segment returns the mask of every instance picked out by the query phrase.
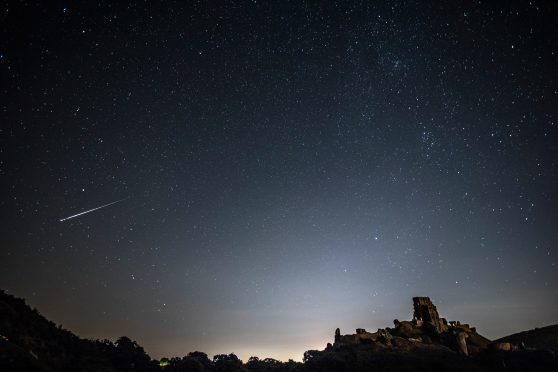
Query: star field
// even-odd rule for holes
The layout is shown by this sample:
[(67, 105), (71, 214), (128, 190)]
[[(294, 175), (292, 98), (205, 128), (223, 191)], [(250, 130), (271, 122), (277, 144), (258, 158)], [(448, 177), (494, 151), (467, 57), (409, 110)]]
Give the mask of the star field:
[[(370, 1), (338, 2), (295, 1), (165, 2), (59, 2), (35, 3), (8, 1), (2, 5), (0, 20), (0, 176), (2, 180), (0, 271), (0, 287), (26, 299), (50, 319), (86, 338), (114, 338), (124, 334), (139, 342), (152, 357), (183, 356), (196, 349), (212, 354), (234, 352), (245, 360), (251, 355), (300, 359), (305, 350), (324, 347), (333, 337), (333, 329), (381, 328), (411, 317), (411, 296), (431, 296), (443, 316), (473, 324), (490, 338), (556, 322), (558, 306), (557, 233), (558, 147), (558, 56), (557, 7), (545, 1), (474, 2)], [(122, 199), (126, 200), (66, 221), (60, 219)]]

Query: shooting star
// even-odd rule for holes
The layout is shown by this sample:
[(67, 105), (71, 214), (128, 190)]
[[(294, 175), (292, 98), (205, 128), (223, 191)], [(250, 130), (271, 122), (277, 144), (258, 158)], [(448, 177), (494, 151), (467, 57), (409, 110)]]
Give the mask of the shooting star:
[(61, 222), (80, 216), (97, 210), (104, 208), (109, 206), (123, 201), (129, 199), (127, 198), (123, 198), (125, 199), (118, 200), (104, 205), (85, 211), (79, 213), (59, 220)]

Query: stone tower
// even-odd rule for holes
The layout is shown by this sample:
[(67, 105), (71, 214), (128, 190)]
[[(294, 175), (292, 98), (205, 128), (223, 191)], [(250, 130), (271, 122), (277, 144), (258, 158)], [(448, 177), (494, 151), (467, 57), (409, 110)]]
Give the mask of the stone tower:
[(335, 331), (335, 333), (334, 342), (337, 343), (341, 341), (341, 337), (340, 330), (338, 327)]
[(413, 297), (414, 317), (416, 320), (420, 320), (424, 322), (430, 322), (437, 329), (439, 329), (441, 323), (439, 315), (435, 305), (431, 301), (429, 297)]

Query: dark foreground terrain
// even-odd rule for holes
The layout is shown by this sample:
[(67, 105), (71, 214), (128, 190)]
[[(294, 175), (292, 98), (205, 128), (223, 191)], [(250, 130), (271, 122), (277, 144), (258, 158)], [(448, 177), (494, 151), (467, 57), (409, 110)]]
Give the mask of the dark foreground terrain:
[(501, 342), (510, 342), (516, 344), (524, 343), (530, 347), (541, 349), (548, 349), (558, 353), (558, 324), (554, 325), (522, 332), (507, 336), (496, 341)]
[[(468, 356), (463, 355), (456, 344), (442, 338), (431, 337), (408, 322), (396, 322), (396, 327), (378, 335), (368, 333), (373, 339), (351, 344), (340, 342), (329, 344), (323, 351), (311, 350), (304, 353), (304, 363), (291, 361), (283, 362), (272, 359), (251, 358), (245, 364), (233, 354), (215, 356), (211, 359), (203, 352), (192, 352), (183, 357), (177, 357), (170, 359), (152, 360), (138, 344), (124, 336), (116, 341), (83, 339), (49, 321), (21, 300), (0, 290), (0, 371), (224, 371), (443, 371), (558, 371), (557, 343), (558, 337), (558, 325), (537, 329), (508, 336), (493, 343), (474, 332), (467, 336), (469, 350), (474, 351)], [(501, 345), (514, 345), (512, 351), (502, 350)]]

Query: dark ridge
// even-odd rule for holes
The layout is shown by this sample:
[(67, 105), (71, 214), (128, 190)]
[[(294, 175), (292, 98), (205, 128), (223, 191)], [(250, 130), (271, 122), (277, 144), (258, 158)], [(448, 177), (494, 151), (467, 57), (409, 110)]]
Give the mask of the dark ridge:
[(515, 344), (519, 344), (523, 343), (527, 348), (548, 349), (558, 353), (558, 324), (521, 332), (506, 336), (497, 340), (499, 342), (507, 342)]
[(128, 366), (133, 365), (135, 370), (141, 371), (156, 370), (158, 366), (156, 362), (153, 362), (140, 346), (126, 337), (122, 337), (114, 343), (107, 340), (87, 340), (79, 337), (48, 320), (35, 309), (31, 309), (24, 300), (10, 295), (0, 290), (0, 371), (108, 371), (129, 370)]

